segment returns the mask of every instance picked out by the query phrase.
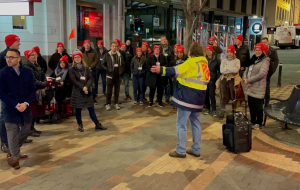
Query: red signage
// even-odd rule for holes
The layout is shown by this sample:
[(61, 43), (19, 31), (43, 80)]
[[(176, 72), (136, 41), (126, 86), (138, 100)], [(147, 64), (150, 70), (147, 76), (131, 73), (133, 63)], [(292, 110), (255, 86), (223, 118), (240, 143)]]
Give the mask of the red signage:
[(103, 13), (99, 12), (94, 12), (90, 11), (89, 14), (89, 36), (92, 37), (103, 37)]

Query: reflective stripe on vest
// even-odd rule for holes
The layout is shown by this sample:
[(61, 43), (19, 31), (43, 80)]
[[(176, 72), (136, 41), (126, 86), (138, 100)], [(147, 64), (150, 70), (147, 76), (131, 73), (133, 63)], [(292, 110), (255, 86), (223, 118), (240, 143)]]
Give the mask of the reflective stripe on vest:
[(196, 105), (187, 103), (179, 100), (175, 98), (174, 97), (173, 95), (172, 100), (173, 101), (178, 104), (180, 105), (188, 108), (201, 109), (203, 108), (203, 105)]
[(198, 68), (198, 72), (197, 81), (196, 79), (184, 78), (183, 79), (189, 82), (190, 82), (201, 85), (207, 85), (208, 83), (209, 82), (202, 81), (200, 80), (202, 75), (201, 74), (200, 66), (198, 62), (196, 62)]

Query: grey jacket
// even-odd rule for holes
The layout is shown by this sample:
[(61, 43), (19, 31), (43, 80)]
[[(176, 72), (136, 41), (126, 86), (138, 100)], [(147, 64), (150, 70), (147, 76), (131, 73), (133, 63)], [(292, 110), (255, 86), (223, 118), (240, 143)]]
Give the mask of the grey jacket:
[(247, 95), (255, 98), (262, 99), (264, 98), (266, 90), (266, 80), (269, 68), (270, 61), (269, 57), (265, 56), (254, 64), (246, 68), (245, 73), (244, 71), (243, 79), (247, 79), (247, 82), (253, 85), (250, 87), (246, 86), (243, 86), (244, 92)]
[(222, 60), (220, 68), (220, 72), (223, 74), (229, 74), (234, 73), (234, 74), (239, 72), (240, 66), (240, 60), (236, 58), (234, 59), (229, 59), (227, 58)]

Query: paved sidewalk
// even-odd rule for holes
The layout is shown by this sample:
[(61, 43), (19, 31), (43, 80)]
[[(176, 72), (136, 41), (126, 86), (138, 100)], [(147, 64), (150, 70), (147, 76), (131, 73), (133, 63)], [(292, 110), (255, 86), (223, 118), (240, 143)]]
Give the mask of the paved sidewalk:
[[(263, 130), (253, 130), (253, 147), (251, 152), (238, 155), (227, 152), (222, 143), (222, 134), (221, 127), (224, 122), (201, 114), (202, 127), (201, 158), (192, 157), (188, 155), (186, 159), (169, 158), (168, 153), (176, 148), (176, 109), (169, 105), (163, 108), (133, 105), (133, 101), (124, 102), (120, 105), (122, 109), (118, 111), (114, 109), (109, 112), (105, 111), (102, 105), (105, 101), (104, 97), (99, 97), (99, 105), (95, 107), (97, 115), (102, 124), (108, 127), (107, 131), (94, 131), (94, 125), (89, 118), (86, 111), (84, 111), (83, 124), (85, 129), (84, 133), (77, 132), (77, 126), (74, 116), (57, 124), (47, 124), (37, 125), (37, 129), (42, 130), (43, 134), (38, 138), (34, 138), (34, 143), (22, 147), (21, 152), (29, 154), (29, 158), (21, 161), (21, 169), (16, 171), (7, 166), (5, 154), (0, 154), (0, 189), (27, 190), (43, 189), (68, 190), (104, 190), (109, 189), (120, 190), (150, 190), (154, 189), (161, 190), (191, 189), (199, 190), (203, 189), (212, 190), (242, 190), (246, 189), (265, 190), (300, 190), (300, 151), (294, 143), (287, 143), (283, 140), (270, 137), (269, 128), (281, 125), (269, 119), (267, 127)], [(288, 97), (293, 87), (287, 86), (283, 88), (272, 88), (272, 95), (279, 98)], [(192, 137), (189, 127), (188, 134), (188, 146), (192, 145)]]

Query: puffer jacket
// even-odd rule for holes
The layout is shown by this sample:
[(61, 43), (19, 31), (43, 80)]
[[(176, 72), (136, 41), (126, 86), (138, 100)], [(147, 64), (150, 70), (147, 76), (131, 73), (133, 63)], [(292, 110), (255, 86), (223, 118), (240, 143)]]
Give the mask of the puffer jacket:
[(263, 99), (265, 95), (266, 89), (266, 80), (269, 68), (270, 61), (269, 57), (265, 56), (264, 57), (257, 61), (255, 62), (257, 63), (253, 64), (246, 68), (243, 77), (244, 80), (247, 79), (247, 82), (253, 85), (250, 87), (244, 85), (243, 90), (244, 88), (244, 93), (248, 95), (249, 96), (260, 99)]
[(250, 53), (247, 45), (243, 44), (240, 48), (237, 48), (236, 44), (235, 46), (236, 52), (236, 56), (240, 61), (241, 66), (240, 64), (240, 66), (245, 68), (247, 65), (248, 60), (249, 62), (250, 57)]
[(210, 71), (210, 83), (215, 83), (219, 77), (220, 75), (220, 68), (221, 62), (219, 58), (218, 60), (216, 53), (213, 53), (213, 55), (212, 59), (208, 59), (207, 57), (208, 62), (208, 66)]
[(29, 61), (27, 60), (23, 63), (23, 67), (26, 68), (30, 69), (31, 70), (34, 77), (34, 82), (36, 90), (43, 89), (47, 86), (47, 81), (45, 75), (42, 70), (40, 66), (36, 63), (37, 64), (33, 64)]

